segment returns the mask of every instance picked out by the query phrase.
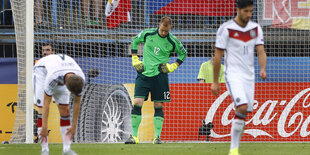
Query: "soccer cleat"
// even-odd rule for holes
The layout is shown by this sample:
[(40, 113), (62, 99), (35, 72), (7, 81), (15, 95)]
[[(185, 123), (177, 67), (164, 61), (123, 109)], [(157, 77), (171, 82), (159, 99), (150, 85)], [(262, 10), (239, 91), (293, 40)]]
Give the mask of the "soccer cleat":
[(139, 139), (138, 138), (134, 136), (130, 136), (128, 140), (124, 142), (126, 143), (124, 144), (138, 144), (139, 143)]
[(47, 150), (42, 150), (41, 153), (41, 155), (49, 155), (49, 151)]
[(231, 149), (229, 153), (229, 155), (240, 155), (238, 149), (239, 148), (233, 148), (235, 149)]
[(157, 138), (156, 138), (153, 140), (153, 144), (162, 144), (163, 143), (158, 136)]
[(74, 151), (70, 149), (68, 150), (63, 152), (62, 154), (65, 155), (76, 155), (78, 154)]

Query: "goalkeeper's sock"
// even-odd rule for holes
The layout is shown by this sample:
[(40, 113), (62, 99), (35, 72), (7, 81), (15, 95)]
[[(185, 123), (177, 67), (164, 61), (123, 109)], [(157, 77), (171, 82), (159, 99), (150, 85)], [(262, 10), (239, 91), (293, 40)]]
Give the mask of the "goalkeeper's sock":
[(131, 115), (132, 127), (132, 136), (138, 137), (138, 132), (139, 126), (141, 122), (142, 118), (141, 116), (141, 112), (142, 106), (134, 105), (132, 111)]
[(245, 124), (245, 121), (240, 119), (233, 119), (232, 123), (231, 132), (231, 143), (230, 148), (231, 150), (236, 148), (240, 148), (239, 147), (241, 136), (242, 135)]
[(155, 133), (155, 137), (153, 138), (157, 138), (160, 137), (163, 125), (164, 117), (163, 108), (161, 107), (155, 107), (155, 111), (153, 121), (154, 121)]
[(42, 115), (40, 114), (38, 114), (37, 123), (37, 134), (39, 138), (41, 147), (42, 148), (42, 152), (45, 151), (49, 152), (48, 142), (48, 138), (47, 136), (47, 141), (41, 141), (41, 138), (40, 133), (42, 129)]
[(63, 143), (63, 152), (65, 152), (71, 149), (70, 147), (71, 145), (71, 139), (72, 135), (69, 133), (70, 134), (66, 134), (68, 129), (70, 128), (70, 116), (61, 116), (60, 121), (60, 130), (62, 135)]

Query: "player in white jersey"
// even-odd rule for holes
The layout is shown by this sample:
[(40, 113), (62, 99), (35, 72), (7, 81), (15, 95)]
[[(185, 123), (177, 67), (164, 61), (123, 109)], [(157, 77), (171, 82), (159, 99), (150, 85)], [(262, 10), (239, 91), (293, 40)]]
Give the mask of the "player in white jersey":
[[(80, 105), (83, 87), (85, 82), (85, 76), (78, 64), (74, 60), (74, 59), (66, 55), (62, 54), (52, 54), (41, 59), (37, 62), (34, 68), (34, 79), (45, 79), (43, 80), (34, 80), (35, 88), (40, 88), (42, 89), (37, 91), (43, 91), (44, 94), (42, 114), (42, 128), (38, 129), (40, 133), (40, 137), (42, 148), (42, 154), (49, 154), (48, 141), (48, 129), (47, 129), (49, 110), (49, 105), (51, 100), (53, 96), (58, 107), (60, 115), (60, 129), (62, 134), (63, 142), (63, 154), (75, 154), (75, 152), (71, 150), (70, 146), (71, 144), (71, 140), (74, 136), (76, 129), (78, 117), (80, 110)], [(73, 106), (74, 104), (73, 118), (71, 127), (70, 116), (69, 103), (70, 91), (74, 95)], [(38, 85), (44, 87), (35, 87)]]
[(221, 25), (217, 32), (216, 39), (216, 46), (214, 62), (214, 81), (211, 87), (211, 90), (214, 95), (219, 95), (220, 87), (218, 81), (220, 65), (223, 54), (225, 55), (224, 60), (224, 72), (226, 80), (226, 85), (234, 102), (236, 109), (235, 117), (232, 122), (231, 133), (231, 138), (230, 155), (238, 155), (239, 153), (238, 149), (243, 129), (244, 129), (247, 113), (253, 111), (255, 77), (254, 68), (254, 49), (256, 48), (260, 70), (260, 75), (262, 79), (267, 78), (266, 68), (267, 60), (264, 48), (264, 42), (262, 29), (257, 23), (250, 21), (250, 19), (254, 11), (253, 0), (237, 0), (237, 16), (232, 20), (228, 21)]

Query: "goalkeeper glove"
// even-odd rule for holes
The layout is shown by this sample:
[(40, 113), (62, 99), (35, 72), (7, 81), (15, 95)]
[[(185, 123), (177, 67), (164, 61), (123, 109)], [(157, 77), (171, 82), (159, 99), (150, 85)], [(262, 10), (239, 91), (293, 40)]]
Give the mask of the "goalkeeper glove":
[(179, 66), (175, 63), (172, 63), (171, 65), (167, 63), (165, 64), (160, 64), (159, 67), (159, 71), (162, 73), (170, 73), (177, 69), (178, 67)]
[(144, 70), (144, 66), (142, 62), (143, 61), (140, 61), (138, 56), (134, 55), (136, 56), (132, 56), (132, 64), (138, 73), (142, 73)]

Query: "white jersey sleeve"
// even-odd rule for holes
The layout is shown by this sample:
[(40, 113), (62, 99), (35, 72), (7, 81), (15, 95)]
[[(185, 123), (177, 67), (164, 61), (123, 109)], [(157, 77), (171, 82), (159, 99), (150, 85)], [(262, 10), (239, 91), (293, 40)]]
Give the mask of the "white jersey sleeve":
[(229, 37), (228, 30), (223, 26), (221, 26), (218, 30), (216, 36), (216, 42), (215, 46), (216, 48), (225, 49), (227, 48), (227, 44)]
[(56, 87), (60, 85), (64, 85), (63, 82), (64, 76), (50, 75), (51, 76), (47, 76), (44, 84), (44, 89), (45, 93), (49, 96), (53, 96), (55, 92), (54, 92)]
[(264, 41), (263, 32), (261, 26), (258, 25), (258, 36), (257, 36), (255, 45), (264, 45)]

